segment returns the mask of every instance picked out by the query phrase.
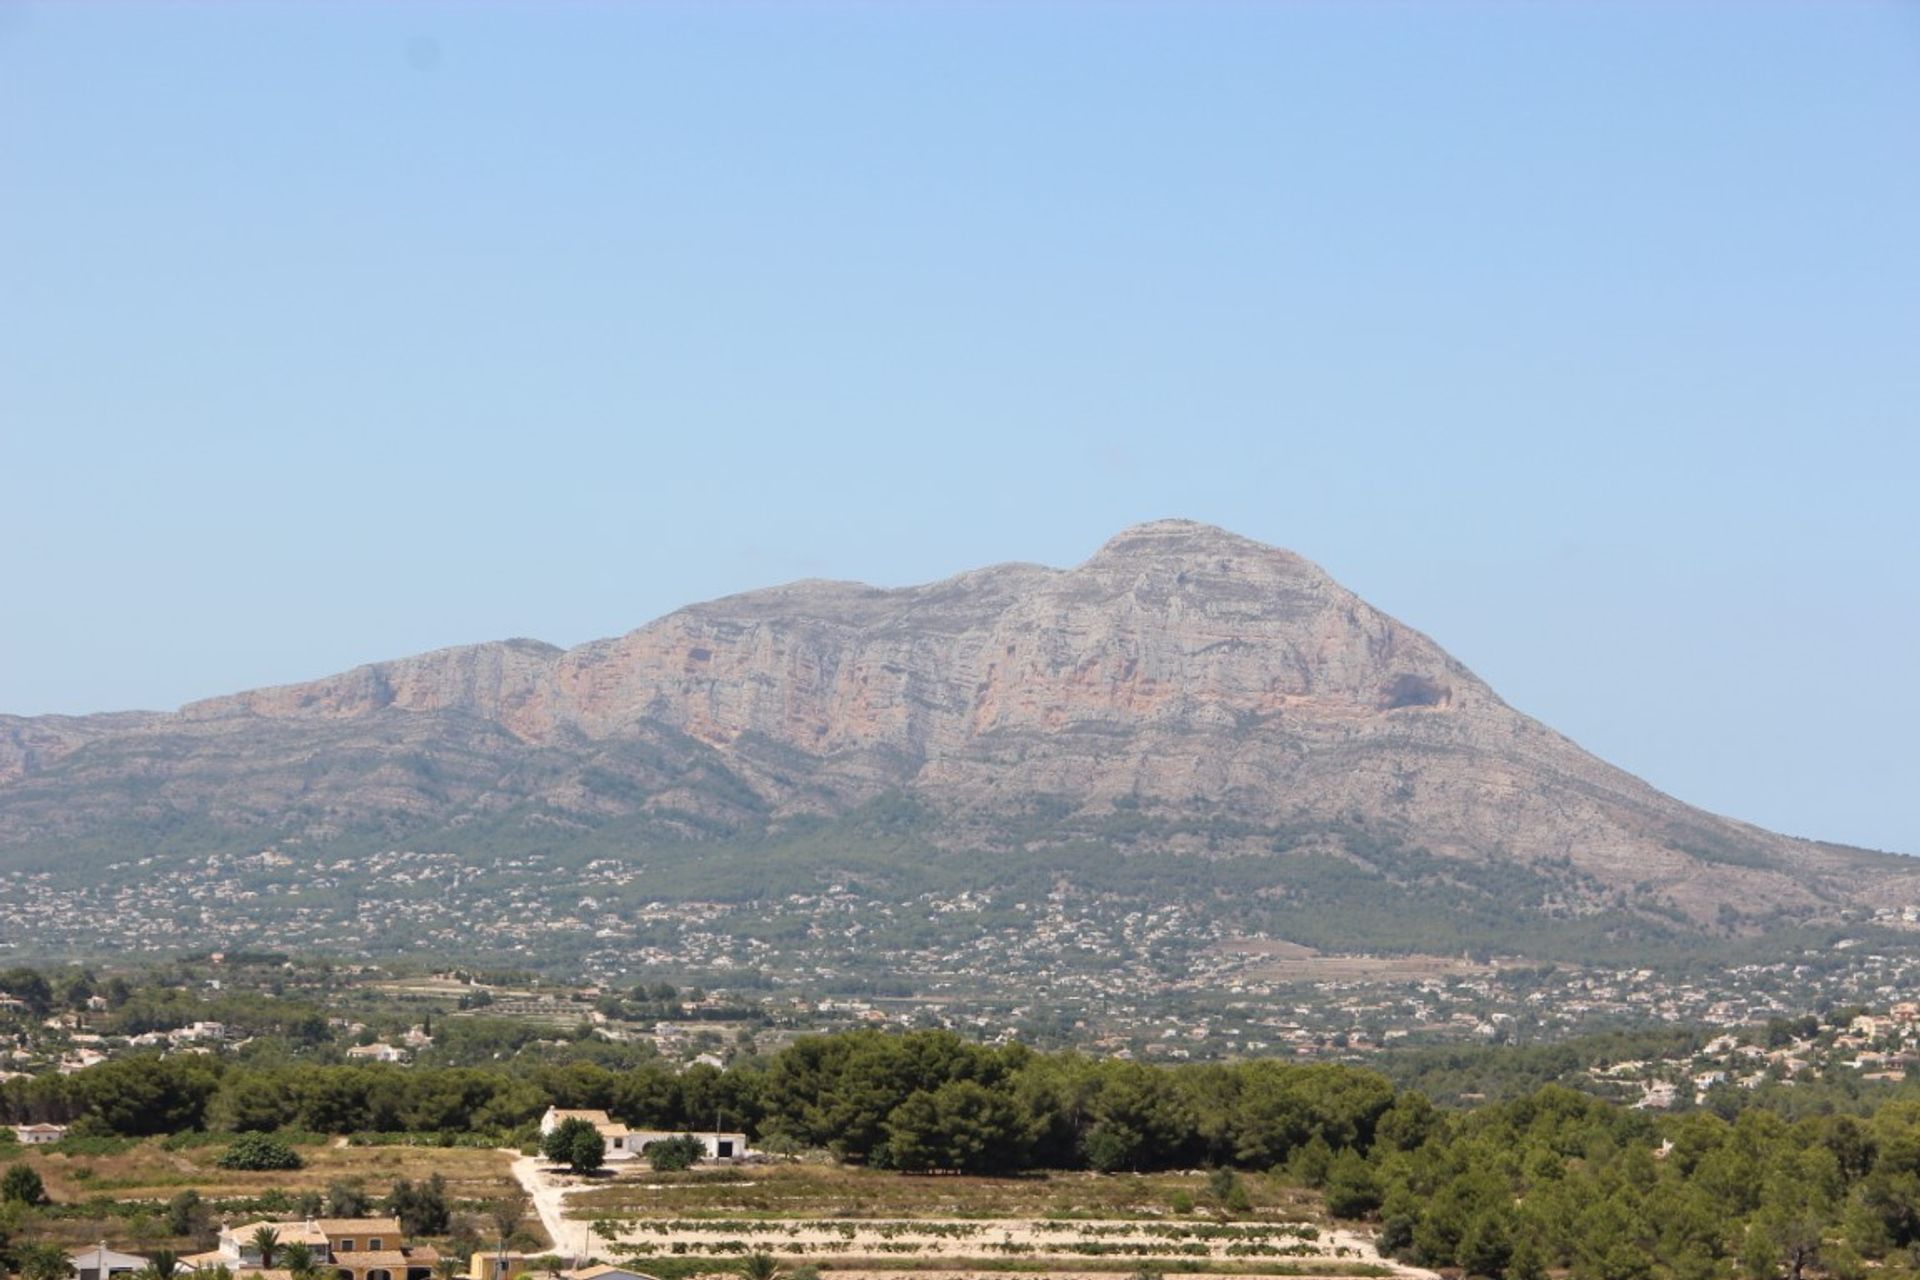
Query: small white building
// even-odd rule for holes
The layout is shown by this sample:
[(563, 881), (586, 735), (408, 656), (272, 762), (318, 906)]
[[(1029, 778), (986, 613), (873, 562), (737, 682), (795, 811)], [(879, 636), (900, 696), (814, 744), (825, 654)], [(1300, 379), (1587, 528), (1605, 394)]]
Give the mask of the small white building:
[[(15, 1138), (21, 1145), (30, 1146), (47, 1145), (61, 1141), (67, 1136), (68, 1131), (67, 1126), (47, 1123), (12, 1125)], [(144, 1260), (137, 1265), (144, 1266)]]
[(630, 1148), (639, 1154), (654, 1143), (688, 1135), (701, 1144), (704, 1150), (704, 1158), (714, 1160), (727, 1160), (739, 1158), (751, 1153), (745, 1133), (703, 1132), (629, 1131), (627, 1136)]
[(612, 1119), (603, 1109), (563, 1109), (550, 1107), (542, 1116), (539, 1132), (544, 1136), (551, 1133), (569, 1120), (580, 1120), (591, 1124), (600, 1135), (605, 1145), (605, 1158), (609, 1161), (632, 1159), (642, 1148), (630, 1142), (634, 1133), (623, 1124)]
[[(603, 1110), (570, 1110), (550, 1107), (540, 1121), (540, 1131), (543, 1136), (552, 1132), (568, 1119), (580, 1119), (592, 1124), (605, 1142), (607, 1161), (633, 1159), (652, 1144), (682, 1136), (682, 1132), (633, 1130), (613, 1119)], [(749, 1154), (750, 1150), (745, 1133), (710, 1132), (688, 1134), (702, 1145), (705, 1159), (735, 1159)]]
[(149, 1259), (138, 1255), (123, 1253), (109, 1249), (103, 1243), (90, 1248), (68, 1251), (70, 1269), (78, 1280), (108, 1280), (112, 1276), (128, 1275), (146, 1269)]
[(390, 1044), (377, 1042), (373, 1044), (350, 1047), (345, 1053), (348, 1058), (357, 1061), (371, 1061), (387, 1063), (405, 1063), (409, 1059), (406, 1051)]
[(651, 1275), (625, 1267), (606, 1264), (598, 1264), (561, 1272), (563, 1280), (655, 1280)]

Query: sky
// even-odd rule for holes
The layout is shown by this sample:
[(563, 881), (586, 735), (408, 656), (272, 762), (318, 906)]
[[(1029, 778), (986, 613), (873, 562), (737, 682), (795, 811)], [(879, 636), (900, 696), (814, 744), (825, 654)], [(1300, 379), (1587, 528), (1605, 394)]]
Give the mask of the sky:
[(530, 635), (565, 645), (626, 631), (685, 603), (806, 576), (906, 585), (1003, 559), (1074, 565), (1129, 523), (1185, 515), (1296, 550), (1456, 654), (1516, 706), (1691, 803), (1792, 833), (1920, 854), (1920, 4), (1635, 4), (37, 4), (0, 0), (0, 711), (24, 714), (157, 707), (458, 643)]

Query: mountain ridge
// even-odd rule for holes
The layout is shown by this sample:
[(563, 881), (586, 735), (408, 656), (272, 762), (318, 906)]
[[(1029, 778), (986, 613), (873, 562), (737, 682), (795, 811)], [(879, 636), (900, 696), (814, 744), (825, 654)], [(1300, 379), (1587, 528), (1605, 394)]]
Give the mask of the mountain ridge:
[(768, 840), (798, 821), (836, 820), (890, 794), (908, 795), (928, 818), (922, 857), (1006, 846), (1043, 860), (1048, 848), (1092, 841), (1118, 856), (1301, 852), (1360, 861), (1387, 844), (1441, 860), (1419, 874), (1444, 881), (1472, 866), (1515, 874), (1514, 910), (1574, 914), (1628, 909), (1723, 933), (1840, 916), (1872, 897), (1920, 898), (1920, 880), (1897, 858), (1786, 837), (1684, 805), (1519, 712), (1427, 636), (1367, 604), (1306, 558), (1195, 521), (1161, 520), (1125, 529), (1072, 569), (1007, 562), (904, 588), (814, 579), (689, 605), (626, 633), (564, 649), (528, 638), (446, 648), (302, 682), (197, 700), (175, 711), (0, 719), (0, 860), (57, 856), (64, 850), (145, 845), (184, 857), (196, 839), (344, 847), (402, 839), (457, 843), (483, 826), (553, 843), (630, 827), (635, 851), (670, 841)]

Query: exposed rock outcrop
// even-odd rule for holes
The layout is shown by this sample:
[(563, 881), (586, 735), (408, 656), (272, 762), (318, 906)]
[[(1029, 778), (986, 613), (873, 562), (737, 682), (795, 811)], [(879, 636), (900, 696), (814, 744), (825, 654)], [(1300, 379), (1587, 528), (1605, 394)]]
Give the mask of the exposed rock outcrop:
[(1601, 761), (1510, 707), (1429, 639), (1371, 607), (1301, 557), (1190, 521), (1161, 521), (1126, 530), (1073, 570), (1006, 564), (899, 591), (838, 582), (803, 582), (686, 608), (628, 634), (567, 650), (523, 640), (444, 650), (315, 681), (206, 700), (169, 715), (0, 720), (0, 855), (113, 836), (127, 842), (185, 819), (252, 839), (329, 839), (353, 830), (430, 829), (457, 846), (459, 826), (485, 816), (533, 810), (549, 825), (649, 813), (682, 834), (747, 829), (904, 790), (945, 816), (942, 840), (962, 847), (1041, 797), (1064, 822), (1116, 809), (1211, 813), (1232, 820), (1223, 851), (1271, 845), (1271, 832), (1340, 823), (1390, 830), (1445, 858), (1570, 866), (1603, 889), (1635, 886), (1706, 922), (1723, 908), (1820, 910), (1890, 889), (1899, 862), (1794, 840), (1694, 810)]

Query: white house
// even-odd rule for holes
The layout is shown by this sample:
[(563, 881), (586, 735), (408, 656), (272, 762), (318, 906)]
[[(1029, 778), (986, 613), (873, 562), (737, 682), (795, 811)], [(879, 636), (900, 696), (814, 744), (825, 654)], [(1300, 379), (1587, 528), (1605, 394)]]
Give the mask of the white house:
[(406, 1051), (390, 1044), (378, 1043), (350, 1047), (346, 1052), (346, 1056), (357, 1061), (374, 1061), (386, 1063), (404, 1063), (409, 1059)]
[(705, 1159), (734, 1159), (751, 1154), (745, 1133), (704, 1132), (630, 1131), (628, 1135), (629, 1145), (637, 1152), (642, 1152), (651, 1144), (685, 1135), (702, 1144)]
[(142, 1270), (148, 1266), (148, 1258), (111, 1250), (103, 1243), (94, 1247), (68, 1251), (70, 1269), (78, 1280), (107, 1280), (111, 1277), (131, 1274)]
[(625, 1125), (612, 1119), (605, 1110), (589, 1109), (563, 1109), (550, 1106), (541, 1118), (540, 1133), (544, 1136), (551, 1133), (569, 1120), (582, 1120), (592, 1125), (600, 1135), (605, 1145), (605, 1158), (609, 1161), (632, 1159), (642, 1148), (630, 1142), (633, 1134)]
[[(610, 1161), (631, 1159), (641, 1154), (651, 1144), (681, 1136), (681, 1132), (634, 1130), (614, 1120), (603, 1110), (567, 1110), (550, 1107), (539, 1124), (542, 1135), (550, 1133), (570, 1118), (585, 1120), (599, 1132), (606, 1146), (606, 1159)], [(702, 1145), (706, 1159), (733, 1159), (749, 1154), (749, 1146), (745, 1133), (690, 1133)]]
[[(53, 1144), (67, 1137), (67, 1127), (63, 1125), (37, 1123), (12, 1126), (16, 1139), (21, 1145), (32, 1146)], [(134, 1269), (145, 1265), (143, 1260)]]

